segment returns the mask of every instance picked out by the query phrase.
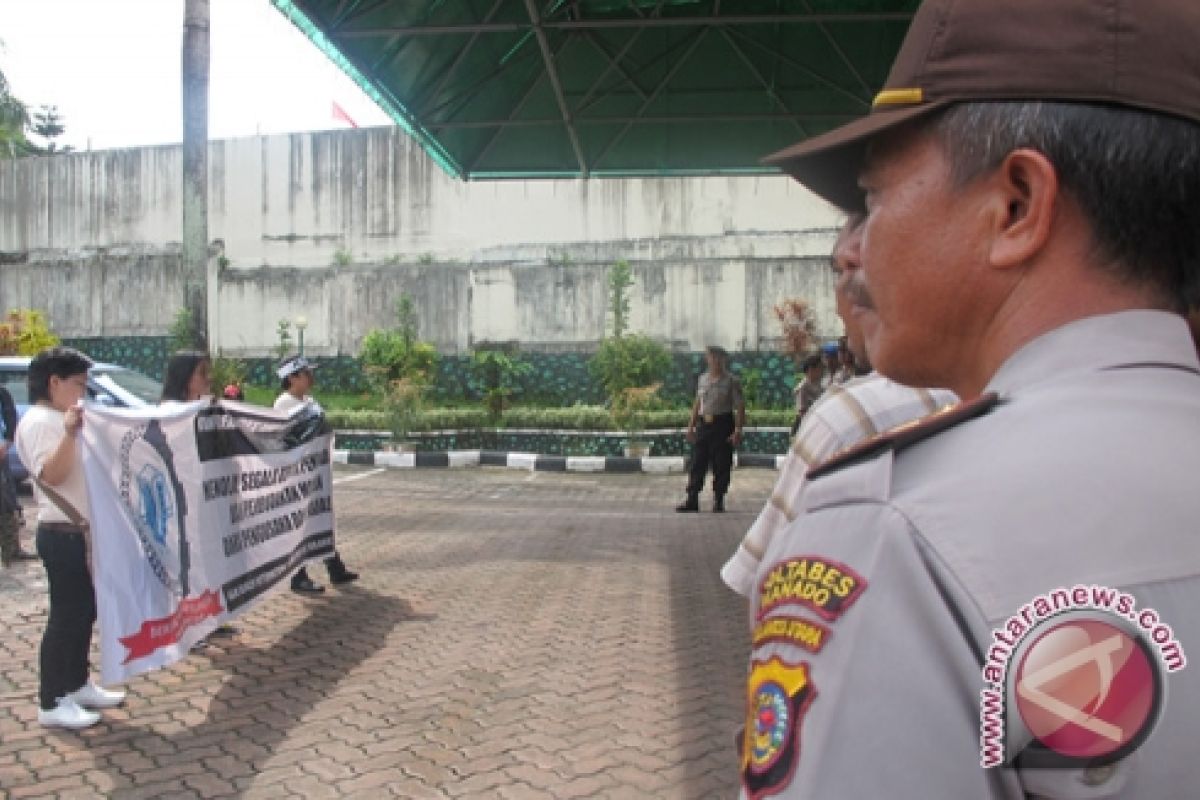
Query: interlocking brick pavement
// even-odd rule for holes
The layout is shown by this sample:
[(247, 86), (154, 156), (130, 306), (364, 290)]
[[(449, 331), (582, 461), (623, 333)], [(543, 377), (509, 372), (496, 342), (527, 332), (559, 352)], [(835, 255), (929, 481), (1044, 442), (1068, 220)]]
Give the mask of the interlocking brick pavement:
[(675, 514), (682, 476), (527, 473), (496, 469), (380, 471), (349, 467), (335, 471), (340, 550), (363, 580), (311, 600), (282, 591), (237, 622), (239, 634), (197, 650), (177, 665), (130, 681), (128, 703), (85, 732), (48, 731), (36, 725), (36, 658), (45, 612), (45, 580), (39, 563), (21, 564), (0, 574), (0, 797), (244, 798), (690, 798), (731, 797), (737, 792), (733, 733), (740, 724), (747, 634), (744, 603), (722, 585), (716, 572), (767, 497), (774, 471), (736, 470), (727, 514)]

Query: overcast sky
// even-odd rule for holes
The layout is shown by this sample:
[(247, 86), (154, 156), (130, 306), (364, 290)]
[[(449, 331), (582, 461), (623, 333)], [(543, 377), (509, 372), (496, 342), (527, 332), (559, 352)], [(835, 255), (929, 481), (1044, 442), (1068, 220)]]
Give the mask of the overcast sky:
[[(180, 51), (182, 38), (183, 0), (0, 0), (0, 66), (15, 95), (34, 110), (42, 104), (57, 105), (68, 129), (58, 142), (82, 149), (101, 149), (181, 141)], [(332, 118), (332, 103), (337, 101), (360, 126), (390, 124), (390, 119), (266, 0), (211, 0), (210, 138), (348, 127)]]

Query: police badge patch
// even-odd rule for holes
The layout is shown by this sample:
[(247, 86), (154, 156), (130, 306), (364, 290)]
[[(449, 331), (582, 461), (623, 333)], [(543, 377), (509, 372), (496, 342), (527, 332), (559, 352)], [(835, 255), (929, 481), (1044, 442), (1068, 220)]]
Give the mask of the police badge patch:
[(752, 800), (778, 792), (790, 782), (799, 760), (800, 750), (799, 725), (817, 691), (810, 679), (808, 662), (792, 665), (774, 655), (766, 662), (754, 660), (747, 685), (747, 713), (742, 751), (742, 782), (748, 797)]

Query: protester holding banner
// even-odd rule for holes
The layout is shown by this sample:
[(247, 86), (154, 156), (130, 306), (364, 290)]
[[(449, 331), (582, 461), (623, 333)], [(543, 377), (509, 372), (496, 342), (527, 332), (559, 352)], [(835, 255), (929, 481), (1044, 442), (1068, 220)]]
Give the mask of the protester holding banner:
[(169, 360), (164, 378), (163, 387), (160, 403), (175, 402), (180, 403), (193, 402), (211, 394), (211, 374), (212, 366), (210, 356), (204, 351), (179, 351)]
[(39, 723), (46, 727), (86, 728), (98, 722), (101, 716), (88, 709), (116, 707), (124, 701), (124, 692), (104, 690), (89, 680), (89, 650), (96, 608), (89, 553), (89, 504), (78, 439), (84, 423), (83, 398), (92, 361), (71, 348), (54, 347), (39, 353), (30, 363), (28, 375), (30, 406), (17, 430), (16, 447), (33, 480), (38, 509), (36, 548), (44, 563), (49, 584), (49, 612), (39, 654)]
[[(320, 407), (309, 393), (315, 384), (314, 365), (301, 355), (284, 359), (276, 373), (281, 380), (282, 392), (273, 404), (276, 411), (289, 411), (302, 405), (311, 405), (320, 411)], [(359, 575), (346, 567), (339, 554), (335, 551), (334, 555), (325, 561), (331, 582), (335, 585), (349, 583), (358, 579)], [(292, 578), (291, 587), (294, 592), (302, 594), (319, 594), (325, 591), (324, 587), (312, 580), (305, 567), (301, 567)]]
[[(200, 351), (179, 351), (169, 360), (164, 377), (160, 405), (171, 403), (189, 403), (197, 401), (212, 394), (211, 377), (212, 368), (211, 359), (207, 352)], [(237, 627), (224, 622), (214, 630), (211, 636), (223, 637), (234, 636), (237, 632)], [(208, 637), (204, 637), (198, 644), (207, 642)]]

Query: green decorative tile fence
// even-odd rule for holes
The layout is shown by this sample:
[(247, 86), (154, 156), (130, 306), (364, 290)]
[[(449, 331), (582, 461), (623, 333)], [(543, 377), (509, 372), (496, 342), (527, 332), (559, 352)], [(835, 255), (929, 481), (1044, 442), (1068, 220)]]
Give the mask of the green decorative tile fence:
[[(519, 378), (512, 397), (513, 403), (552, 406), (605, 403), (603, 392), (588, 370), (589, 353), (521, 353), (520, 358), (531, 366), (530, 370)], [(74, 338), (63, 342), (84, 352), (96, 360), (117, 363), (161, 380), (170, 354), (170, 337), (139, 337)], [(732, 368), (750, 389), (757, 382), (757, 398), (751, 398), (753, 405), (770, 408), (791, 408), (795, 373), (792, 360), (777, 353), (745, 352), (732, 355)], [(484, 387), (471, 370), (471, 358), (463, 355), (441, 357), (431, 400), (433, 405), (480, 401)], [(697, 376), (705, 369), (703, 353), (676, 353), (663, 383), (662, 396), (669, 402), (679, 405), (690, 405)], [(320, 387), (337, 392), (360, 392), (369, 388), (358, 359), (347, 356), (315, 357), (320, 369)], [(273, 388), (278, 382), (274, 373), (276, 362), (274, 358), (245, 358), (249, 383)]]

